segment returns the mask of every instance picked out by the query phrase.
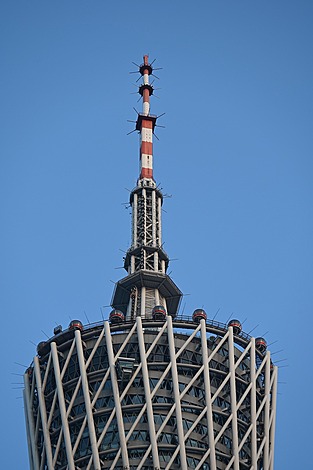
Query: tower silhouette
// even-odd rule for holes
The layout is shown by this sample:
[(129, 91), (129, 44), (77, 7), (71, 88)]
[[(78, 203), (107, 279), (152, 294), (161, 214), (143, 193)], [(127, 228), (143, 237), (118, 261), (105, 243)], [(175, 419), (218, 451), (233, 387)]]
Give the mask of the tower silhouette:
[(140, 172), (136, 186), (129, 195), (132, 212), (132, 241), (124, 259), (124, 265), (127, 275), (116, 283), (109, 320), (84, 326), (79, 320), (73, 320), (65, 331), (59, 325), (50, 340), (39, 343), (36, 356), (24, 375), (24, 397), (30, 466), (32, 470), (54, 470), (147, 469), (273, 470), (277, 379), (277, 368), (273, 364), (264, 338), (254, 338), (243, 332), (241, 322), (233, 318), (227, 325), (208, 318), (204, 309), (198, 309), (188, 316), (180, 314), (179, 309), (182, 293), (167, 273), (169, 259), (162, 246), (162, 210), (163, 196), (153, 177), (153, 138), (157, 117), (150, 113), (150, 99), (154, 90), (149, 78), (155, 71), (146, 54), (138, 70), (142, 80), (138, 90), (143, 102), (142, 112), (138, 113), (135, 128), (140, 133)]

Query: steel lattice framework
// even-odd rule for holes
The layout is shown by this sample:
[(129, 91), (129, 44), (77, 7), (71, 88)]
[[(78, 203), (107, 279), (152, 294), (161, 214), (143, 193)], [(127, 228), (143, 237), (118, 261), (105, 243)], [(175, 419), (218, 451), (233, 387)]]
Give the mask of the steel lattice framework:
[(227, 325), (208, 319), (203, 309), (196, 309), (191, 317), (178, 316), (182, 293), (167, 273), (169, 258), (163, 249), (162, 238), (162, 212), (163, 196), (153, 177), (153, 151), (152, 142), (157, 116), (150, 114), (150, 97), (153, 93), (153, 85), (148, 81), (154, 70), (148, 59), (145, 55), (143, 63), (138, 68), (143, 80), (138, 91), (143, 101), (142, 112), (137, 114), (136, 129), (140, 135), (140, 172), (137, 184), (129, 196), (132, 209), (132, 243), (123, 261), (127, 275), (116, 283), (111, 304), (113, 308), (108, 321), (83, 327), (81, 321), (73, 320), (67, 330), (57, 327), (52, 338), (38, 345), (37, 354), (24, 376), (24, 399), (31, 470), (98, 470), (102, 469), (129, 470), (188, 470), (273, 470), (277, 382), (277, 367), (272, 364), (264, 338), (253, 338), (243, 332), (239, 320), (231, 320)]
[[(41, 349), (41, 357), (37, 356), (25, 375), (25, 398), (31, 469), (147, 469), (273, 469), (277, 376), (277, 367), (272, 365), (269, 352), (262, 354), (255, 348), (255, 339), (243, 334), (233, 335), (233, 328), (218, 323), (201, 320), (199, 325), (185, 319), (173, 320), (169, 315), (164, 323), (141, 319), (121, 325), (111, 325), (107, 322), (101, 325), (91, 326), (84, 330), (67, 330), (49, 340)], [(125, 378), (118, 365), (126, 359), (134, 359), (131, 374)]]

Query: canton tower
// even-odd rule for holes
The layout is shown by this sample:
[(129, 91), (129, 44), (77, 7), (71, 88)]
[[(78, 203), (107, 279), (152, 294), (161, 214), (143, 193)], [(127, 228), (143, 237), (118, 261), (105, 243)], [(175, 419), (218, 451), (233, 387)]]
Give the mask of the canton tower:
[(277, 385), (277, 366), (273, 365), (265, 338), (254, 338), (243, 332), (240, 321), (234, 318), (227, 324), (211, 320), (203, 309), (198, 309), (188, 315), (179, 315), (179, 307), (182, 293), (167, 273), (169, 258), (163, 249), (161, 213), (163, 197), (153, 177), (153, 137), (157, 116), (150, 113), (150, 100), (154, 90), (149, 78), (153, 73), (153, 65), (146, 54), (138, 70), (143, 80), (138, 90), (143, 102), (142, 112), (137, 114), (136, 129), (140, 135), (140, 172), (136, 186), (130, 194), (130, 203), (132, 210), (132, 241), (124, 260), (126, 276), (116, 283), (109, 320), (84, 326), (79, 320), (72, 320), (68, 328), (56, 327), (51, 338), (38, 344), (37, 353), (24, 375), (24, 398), (30, 470), (98, 470), (102, 469), (121, 470), (190, 470), (274, 470), (274, 445)]

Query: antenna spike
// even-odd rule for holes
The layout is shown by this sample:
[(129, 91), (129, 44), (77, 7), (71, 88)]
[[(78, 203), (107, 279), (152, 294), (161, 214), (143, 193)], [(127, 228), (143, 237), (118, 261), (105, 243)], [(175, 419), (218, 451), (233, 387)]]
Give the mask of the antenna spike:
[(127, 133), (126, 135), (129, 135), (136, 131), (138, 129), (133, 129), (133, 130)]

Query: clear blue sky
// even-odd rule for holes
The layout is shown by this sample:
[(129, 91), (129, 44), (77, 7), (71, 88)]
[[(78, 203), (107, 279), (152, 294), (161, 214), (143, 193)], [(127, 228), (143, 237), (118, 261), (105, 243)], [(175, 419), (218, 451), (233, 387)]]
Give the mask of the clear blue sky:
[(280, 369), (277, 425), (276, 470), (308, 469), (311, 465), (308, 438), (312, 432), (312, 368), (311, 361), (313, 296), (312, 291), (312, 192), (313, 4), (311, 0), (252, 0), (154, 1), (148, 2), (92, 0), (36, 1), (6, 0), (0, 5), (1, 64), (0, 87), (1, 102), (0, 183), (1, 219), (0, 245), (1, 273), (2, 372), (1, 389), (1, 469), (27, 470), (28, 462), (21, 387), (23, 368), (15, 363), (29, 365), (35, 353), (35, 344), (51, 335), (56, 322), (67, 326), (70, 318), (101, 320), (100, 307), (110, 305), (114, 282), (123, 276), (122, 257), (130, 242), (130, 215), (124, 207), (138, 174), (138, 136), (126, 134), (133, 128), (126, 120), (136, 118), (132, 106), (138, 106), (131, 61), (140, 62), (145, 52), (161, 66), (158, 98), (152, 101), (152, 113), (167, 113), (159, 122), (167, 127), (159, 131), (160, 141), (155, 143), (155, 175), (166, 193), (174, 196), (165, 200), (164, 225), (165, 249), (174, 260), (171, 264), (172, 277), (186, 295), (183, 305), (186, 314), (203, 305), (211, 318), (220, 307), (217, 319), (225, 322), (230, 315), (245, 320), (245, 332), (259, 325), (252, 333), (266, 336), (276, 359), (279, 365), (289, 365)]

